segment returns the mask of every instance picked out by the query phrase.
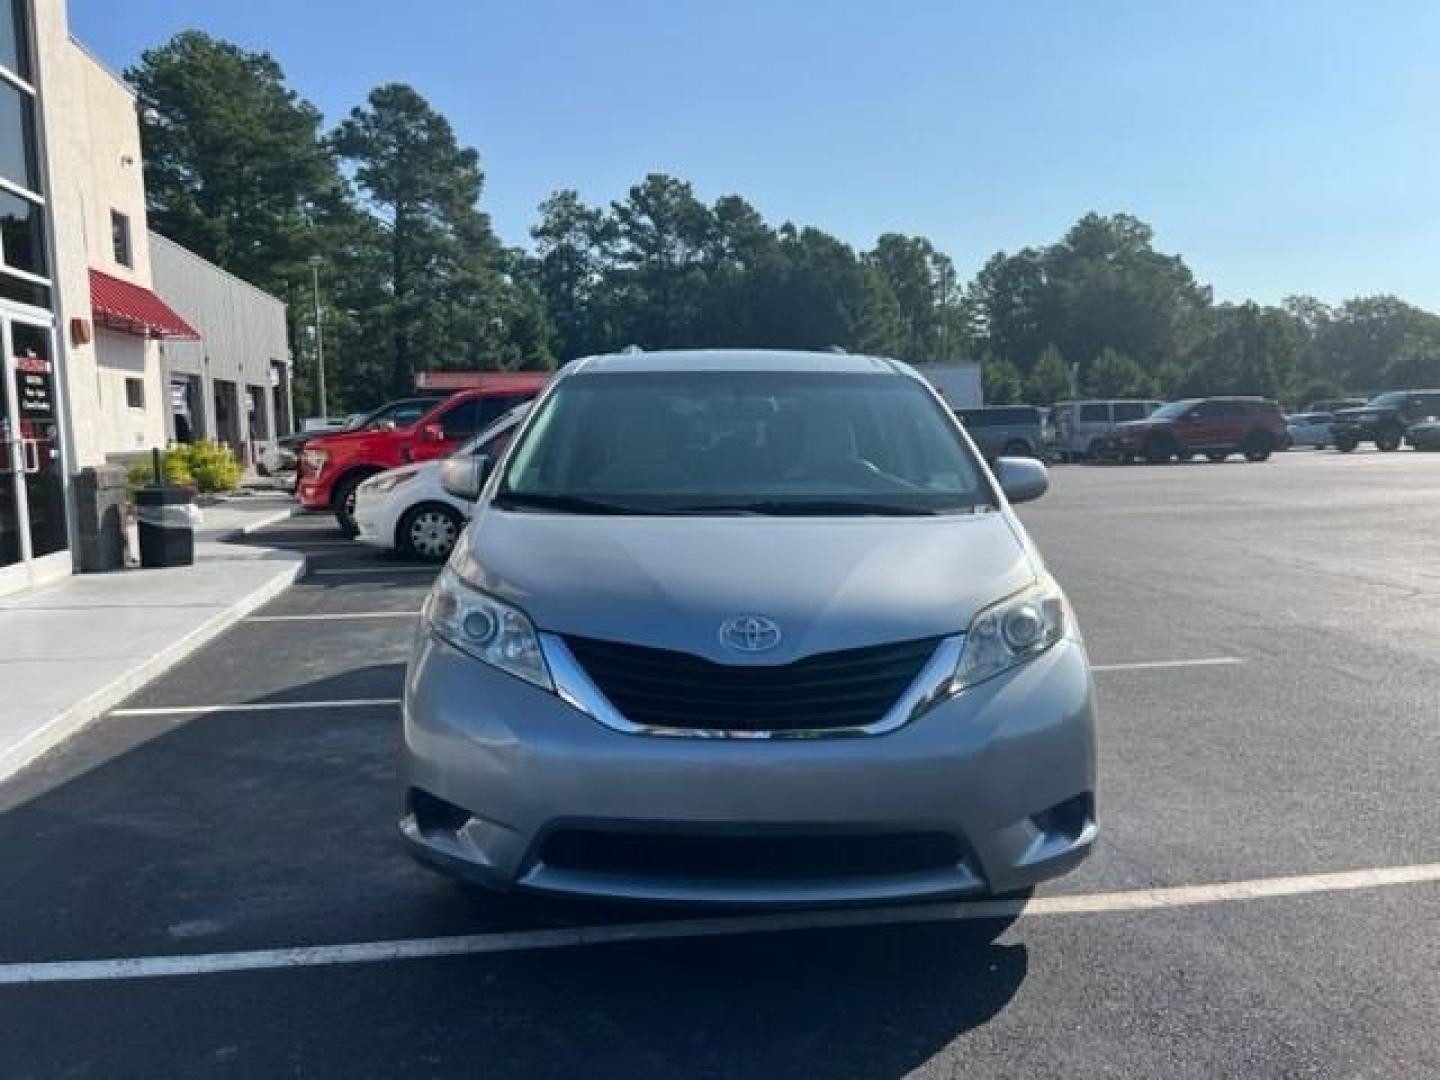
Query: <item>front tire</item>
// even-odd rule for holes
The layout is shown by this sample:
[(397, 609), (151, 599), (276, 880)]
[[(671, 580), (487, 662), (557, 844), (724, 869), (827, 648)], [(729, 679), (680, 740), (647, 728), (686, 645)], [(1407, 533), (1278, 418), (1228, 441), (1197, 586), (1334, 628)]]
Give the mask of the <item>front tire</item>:
[(1223, 463), (1229, 455), (1225, 453), (1218, 452), (1206, 453), (1207, 460), (1213, 463)]
[(354, 537), (358, 531), (354, 518), (356, 491), (361, 484), (374, 473), (353, 473), (344, 477), (336, 484), (332, 497), (332, 504), (337, 522), (345, 536)]
[(423, 503), (407, 511), (397, 526), (396, 539), (396, 550), (404, 556), (431, 562), (442, 562), (449, 557), (464, 526), (464, 519), (454, 508), (438, 503)]
[(1168, 463), (1178, 453), (1178, 449), (1172, 440), (1167, 437), (1154, 437), (1147, 441), (1144, 450), (1144, 457), (1149, 464), (1156, 465)]
[(1349, 453), (1355, 450), (1358, 445), (1358, 439), (1353, 436), (1347, 435), (1335, 438), (1335, 448), (1338, 452), (1345, 453)]
[(1269, 458), (1274, 448), (1274, 442), (1271, 436), (1263, 432), (1253, 432), (1247, 435), (1242, 445), (1242, 451), (1247, 461), (1254, 463), (1264, 462)]
[(1393, 429), (1387, 429), (1376, 434), (1375, 444), (1380, 451), (1389, 453), (1399, 450), (1403, 440), (1403, 432)]

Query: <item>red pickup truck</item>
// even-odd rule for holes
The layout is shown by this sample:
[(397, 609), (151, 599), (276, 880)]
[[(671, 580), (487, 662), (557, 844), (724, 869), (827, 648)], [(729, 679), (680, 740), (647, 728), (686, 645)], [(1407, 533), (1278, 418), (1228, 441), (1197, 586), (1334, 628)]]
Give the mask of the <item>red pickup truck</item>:
[[(297, 495), (304, 508), (332, 510), (344, 531), (354, 532), (352, 513), (355, 488), (371, 475), (406, 464), (445, 456), (512, 408), (534, 397), (549, 382), (548, 372), (500, 372), (464, 376), (463, 388), (442, 399), (413, 421), (400, 426), (389, 424), (316, 437), (305, 443), (298, 465)], [(425, 393), (444, 392), (452, 387), (426, 384), (420, 388)]]

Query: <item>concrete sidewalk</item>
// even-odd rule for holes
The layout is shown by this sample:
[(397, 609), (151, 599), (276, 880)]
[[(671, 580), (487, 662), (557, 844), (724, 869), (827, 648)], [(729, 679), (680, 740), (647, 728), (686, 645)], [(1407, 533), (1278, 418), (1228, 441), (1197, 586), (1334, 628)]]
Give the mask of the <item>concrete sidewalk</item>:
[(196, 563), (190, 567), (79, 575), (33, 591), (0, 599), (0, 680), (0, 779), (14, 773), (288, 587), (304, 572), (305, 559), (293, 553), (217, 540), (232, 538), (289, 516), (294, 505), (287, 497), (266, 495), (232, 499), (204, 509), (205, 522), (197, 532)]

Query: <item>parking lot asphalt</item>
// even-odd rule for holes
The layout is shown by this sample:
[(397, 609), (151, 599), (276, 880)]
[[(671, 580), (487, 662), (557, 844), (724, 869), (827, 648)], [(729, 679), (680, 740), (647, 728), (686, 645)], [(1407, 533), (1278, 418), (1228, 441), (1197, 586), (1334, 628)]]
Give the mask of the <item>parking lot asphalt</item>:
[[(857, 915), (858, 926), (826, 928), (822, 919), (722, 926), (707, 918), (478, 894), (411, 863), (394, 834), (398, 698), (415, 617), (434, 570), (374, 555), (341, 538), (327, 517), (302, 518), (264, 531), (259, 540), (305, 552), (311, 568), (301, 583), (0, 790), (0, 1077), (895, 1077), (1440, 1076), (1440, 831), (1440, 455), (1295, 452), (1263, 464), (1055, 468), (1050, 494), (1021, 513), (1076, 608), (1095, 664), (1102, 715), (1100, 849), (1078, 872), (1047, 887), (1004, 933), (955, 909), (909, 925), (895, 908)], [(134, 961), (69, 969), (66, 962)]]

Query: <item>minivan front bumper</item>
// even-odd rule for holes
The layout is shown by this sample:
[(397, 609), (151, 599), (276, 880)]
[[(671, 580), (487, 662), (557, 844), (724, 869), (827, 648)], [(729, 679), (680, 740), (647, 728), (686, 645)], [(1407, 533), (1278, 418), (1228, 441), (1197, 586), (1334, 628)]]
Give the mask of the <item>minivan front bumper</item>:
[(709, 904), (808, 905), (927, 899), (1012, 892), (1066, 872), (1086, 857), (1095, 839), (1095, 722), (1091, 676), (1082, 643), (1068, 638), (1028, 663), (943, 701), (899, 728), (883, 734), (776, 740), (658, 736), (617, 732), (554, 695), (471, 659), (422, 629), (404, 696), (404, 809), (400, 828), (414, 853), (434, 865), (492, 887), (636, 901)]

